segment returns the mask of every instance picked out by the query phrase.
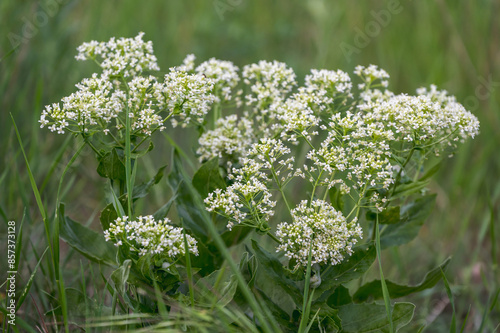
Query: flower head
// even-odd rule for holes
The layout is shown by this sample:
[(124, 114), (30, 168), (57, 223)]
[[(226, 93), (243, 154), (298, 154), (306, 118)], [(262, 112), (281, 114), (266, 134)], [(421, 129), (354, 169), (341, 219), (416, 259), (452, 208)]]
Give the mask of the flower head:
[[(147, 216), (140, 216), (134, 221), (129, 221), (127, 216), (117, 218), (104, 233), (106, 241), (113, 241), (116, 246), (120, 246), (125, 245), (129, 246), (131, 251), (137, 252), (139, 256), (150, 255), (166, 259), (170, 262), (174, 261), (180, 256), (185, 255), (185, 249), (183, 235), (183, 229), (178, 227), (174, 227), (169, 224), (171, 222), (168, 218), (156, 221), (152, 215)], [(198, 255), (197, 241), (190, 235), (186, 235), (189, 252), (195, 255)]]
[(153, 53), (153, 45), (151, 41), (145, 42), (142, 39), (145, 33), (141, 32), (134, 38), (122, 38), (118, 39), (112, 38), (107, 42), (99, 42), (93, 41), (80, 45), (77, 49), (78, 51), (77, 60), (93, 60), (98, 61), (106, 76), (115, 76), (132, 77), (140, 74), (145, 70), (158, 71), (157, 59)]
[(307, 200), (303, 200), (296, 208), (292, 210), (292, 223), (284, 222), (278, 225), (278, 229), (276, 233), (282, 244), (278, 246), (277, 251), (284, 251), (286, 257), (297, 260), (297, 265), (307, 266), (309, 252), (311, 249), (312, 255), (311, 265), (316, 263), (336, 265), (342, 261), (345, 256), (349, 256), (353, 253), (352, 248), (357, 242), (357, 237), (362, 237), (362, 230), (355, 220), (349, 223), (343, 215), (326, 202), (321, 200), (312, 201), (310, 205)]

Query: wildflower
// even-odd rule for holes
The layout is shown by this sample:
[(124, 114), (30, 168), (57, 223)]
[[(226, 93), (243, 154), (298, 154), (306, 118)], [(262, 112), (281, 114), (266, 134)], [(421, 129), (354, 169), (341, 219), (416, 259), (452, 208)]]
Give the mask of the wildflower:
[(280, 240), (281, 244), (277, 247), (277, 251), (283, 251), (286, 257), (297, 260), (297, 265), (307, 266), (309, 252), (311, 249), (312, 255), (311, 264), (328, 264), (335, 265), (340, 263), (346, 256), (350, 256), (353, 252), (352, 248), (357, 242), (356, 237), (362, 238), (362, 231), (356, 220), (348, 222), (341, 212), (337, 211), (328, 203), (322, 200), (315, 200), (310, 203), (304, 199), (296, 208), (292, 210), (292, 223), (284, 222), (278, 225), (276, 234)]
[(103, 124), (109, 124), (122, 110), (124, 105), (121, 99), (113, 93), (113, 84), (104, 76), (100, 76), (94, 73), (91, 78), (84, 79), (77, 85), (78, 91), (62, 99), (62, 106), (57, 103), (46, 106), (39, 121), (42, 128), (48, 126), (51, 131), (64, 134), (66, 129), (74, 131), (85, 132), (99, 128)]
[(121, 38), (117, 40), (113, 37), (107, 42), (99, 42), (93, 41), (80, 45), (77, 49), (78, 51), (77, 60), (93, 60), (99, 63), (105, 76), (123, 76), (124, 78), (138, 76), (145, 70), (158, 71), (159, 69), (156, 58), (153, 53), (153, 45), (151, 41), (145, 42), (142, 39), (145, 33), (141, 32), (134, 38)]
[(194, 62), (196, 58), (194, 54), (188, 54), (183, 61), (183, 64), (179, 66), (174, 67), (174, 70), (177, 71), (187, 72), (191, 72), (193, 71), (195, 66), (195, 62)]
[[(184, 72), (175, 70), (175, 68), (171, 68), (171, 71), (165, 75), (165, 81), (161, 91), (164, 96), (165, 106), (168, 111), (179, 117), (182, 122), (182, 127), (185, 127), (192, 122), (198, 123), (202, 123), (205, 115), (208, 113), (211, 105), (216, 99), (212, 92), (214, 85), (213, 79), (205, 77), (199, 74), (191, 74)], [(177, 124), (177, 120), (172, 122), (174, 128)]]
[(206, 208), (209, 212), (215, 212), (229, 219), (227, 228), (231, 230), (235, 223), (238, 224), (247, 223), (253, 226), (269, 221), (270, 217), (274, 215), (273, 209), (277, 203), (271, 200), (272, 196), (266, 184), (262, 178), (263, 175), (259, 172), (260, 166), (257, 162), (246, 166), (240, 170), (235, 182), (224, 190), (218, 189), (208, 195), (205, 200)]
[[(134, 221), (129, 221), (127, 216), (117, 218), (104, 233), (106, 241), (114, 241), (116, 246), (128, 245), (131, 251), (137, 252), (139, 256), (150, 255), (160, 258), (165, 258), (171, 262), (176, 260), (180, 256), (185, 255), (185, 250), (183, 234), (183, 229), (178, 227), (174, 227), (169, 224), (171, 221), (167, 218), (156, 221), (152, 215), (147, 216), (140, 216)], [(191, 254), (198, 255), (197, 241), (191, 235), (186, 235), (187, 246)]]
[(245, 97), (247, 105), (251, 105), (255, 106), (257, 110), (264, 110), (274, 103), (276, 103), (284, 99), (285, 95), (289, 93), (296, 84), (295, 75), (292, 69), (287, 67), (286, 64), (276, 61), (271, 62), (263, 61), (259, 61), (259, 63), (244, 66), (242, 75), (244, 79), (244, 83), (250, 86), (251, 94), (247, 94)]
[(388, 73), (384, 70), (379, 68), (375, 65), (370, 65), (366, 67), (358, 65), (355, 69), (354, 73), (360, 77), (364, 82), (357, 87), (360, 89), (369, 89), (375, 81), (380, 80), (380, 86), (384, 87), (388, 87), (388, 80), (384, 80), (390, 77)]
[(198, 141), (200, 146), (197, 150), (200, 162), (211, 159), (216, 156), (220, 158), (227, 157), (230, 168), (234, 161), (240, 160), (244, 156), (254, 140), (253, 122), (244, 116), (238, 121), (237, 115), (231, 115), (224, 118), (218, 119), (214, 130), (210, 130), (202, 134)]
[(198, 73), (214, 80), (214, 95), (217, 95), (218, 103), (220, 98), (225, 101), (231, 100), (232, 89), (236, 87), (240, 79), (238, 73), (238, 68), (232, 62), (219, 60), (212, 58), (200, 64), (195, 71)]

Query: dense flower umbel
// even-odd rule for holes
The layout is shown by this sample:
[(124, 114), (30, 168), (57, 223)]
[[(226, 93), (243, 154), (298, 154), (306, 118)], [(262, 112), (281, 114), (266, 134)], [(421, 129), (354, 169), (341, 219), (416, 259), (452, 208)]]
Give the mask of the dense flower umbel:
[(357, 242), (356, 237), (362, 237), (362, 230), (355, 220), (348, 223), (342, 213), (336, 210), (329, 204), (322, 200), (316, 200), (310, 203), (304, 199), (296, 208), (292, 210), (292, 223), (288, 223), (284, 222), (278, 225), (276, 234), (280, 240), (281, 244), (277, 248), (278, 251), (284, 251), (286, 256), (291, 259), (295, 259), (298, 265), (306, 266), (308, 263), (308, 255), (311, 248), (312, 256), (311, 265), (316, 263), (336, 265), (342, 261), (345, 256), (349, 256), (353, 253), (352, 248)]
[(231, 93), (233, 88), (235, 88), (240, 80), (238, 73), (238, 68), (232, 62), (219, 60), (212, 58), (200, 64), (195, 71), (199, 74), (204, 75), (205, 77), (213, 79), (215, 84), (215, 89), (214, 93), (218, 99), (222, 98), (224, 100), (228, 101), (232, 99)]
[(161, 69), (157, 66), (157, 59), (153, 53), (153, 45), (151, 41), (145, 42), (142, 39), (145, 33), (141, 32), (134, 38), (121, 38), (117, 40), (113, 37), (107, 42), (101, 42), (93, 41), (83, 44), (77, 48), (79, 53), (76, 57), (77, 60), (94, 60), (102, 67), (106, 76), (121, 76), (126, 77), (139, 75), (145, 70), (157, 71)]
[[(212, 94), (216, 80), (203, 75), (171, 68), (169, 73), (165, 75), (163, 82), (152, 76), (139, 76), (145, 70), (158, 70), (156, 59), (152, 53), (152, 42), (142, 42), (142, 33), (134, 39), (122, 39), (99, 43), (95, 42), (85, 43), (78, 48), (79, 52), (77, 59), (83, 60), (92, 59), (104, 59), (99, 64), (104, 72), (100, 74), (94, 73), (91, 78), (85, 79), (76, 85), (78, 91), (62, 99), (62, 105), (56, 103), (46, 106), (39, 121), (42, 127), (48, 126), (51, 131), (61, 134), (67, 132), (92, 134), (97, 133), (112, 134), (125, 128), (126, 116), (131, 117), (131, 128), (134, 135), (151, 135), (154, 130), (164, 130), (166, 120), (170, 118), (174, 127), (180, 122), (184, 128), (191, 123), (202, 123), (212, 104), (219, 98)], [(195, 60), (188, 56), (182, 68), (193, 70)]]
[(217, 119), (215, 130), (210, 130), (201, 135), (199, 142), (200, 146), (197, 151), (200, 162), (216, 157), (222, 158), (227, 156), (227, 162), (230, 168), (233, 162), (238, 161), (245, 156), (247, 151), (255, 139), (254, 137), (253, 122), (244, 116), (239, 121), (237, 115), (231, 115), (224, 118)]
[[(158, 221), (154, 220), (153, 215), (147, 216), (140, 216), (134, 221), (129, 221), (127, 216), (116, 219), (104, 233), (106, 241), (113, 241), (116, 246), (125, 246), (138, 253), (139, 256), (149, 255), (156, 256), (167, 259), (171, 262), (174, 261), (181, 256), (185, 255), (185, 248), (182, 228), (174, 227), (169, 225), (170, 221), (168, 218)], [(188, 249), (191, 254), (198, 255), (197, 241), (191, 235), (186, 235)]]

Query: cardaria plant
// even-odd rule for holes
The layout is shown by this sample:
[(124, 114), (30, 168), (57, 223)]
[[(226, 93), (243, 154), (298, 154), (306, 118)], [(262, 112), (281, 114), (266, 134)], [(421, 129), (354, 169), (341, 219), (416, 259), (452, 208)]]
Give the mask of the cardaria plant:
[[(77, 60), (94, 61), (101, 70), (76, 85), (77, 91), (57, 103), (46, 106), (39, 123), (58, 134), (71, 133), (93, 149), (98, 161), (97, 173), (108, 180), (111, 200), (103, 209), (100, 219), (104, 235), (97, 241), (108, 253), (106, 261), (92, 248), (87, 248), (64, 231), (78, 224), (67, 217), (62, 219), (61, 228), (64, 240), (94, 260), (114, 267), (111, 284), (123, 303), (119, 310), (152, 314), (154, 319), (136, 326), (159, 325), (189, 306), (200, 311), (210, 311), (224, 318), (229, 331), (245, 331), (243, 320), (228, 316), (224, 309), (239, 309), (255, 328), (264, 331), (304, 331), (353, 332), (367, 330), (396, 331), (410, 322), (414, 311), (413, 303), (390, 301), (424, 289), (417, 286), (402, 288), (396, 283), (387, 283), (381, 271), (381, 279), (363, 285), (363, 277), (383, 249), (404, 244), (413, 239), (432, 209), (435, 197), (425, 189), (442, 156), (452, 155), (458, 145), (478, 133), (479, 121), (451, 96), (435, 87), (417, 89), (417, 95), (395, 94), (388, 89), (388, 73), (374, 65), (356, 67), (353, 78), (341, 70), (312, 69), (300, 87), (293, 70), (283, 63), (262, 61), (239, 68), (229, 61), (210, 59), (196, 66), (194, 55), (187, 56), (182, 65), (172, 68), (161, 78), (152, 74), (159, 69), (151, 42), (144, 42), (142, 33), (135, 37), (85, 43), (78, 48)], [(143, 173), (139, 161), (144, 155), (154, 153), (153, 134), (168, 130), (170, 126), (185, 128), (187, 135), (199, 134), (198, 146), (194, 149), (202, 166), (191, 176), (182, 168), (187, 155), (176, 145), (168, 179), (173, 195), (157, 212), (136, 212), (136, 202), (147, 195), (153, 186), (161, 186), (164, 167), (148, 182), (136, 186), (135, 181)], [(425, 277), (425, 286), (429, 288), (437, 283), (448, 260)], [(81, 233), (92, 232), (79, 225)], [(122, 285), (116, 282), (120, 273)]]

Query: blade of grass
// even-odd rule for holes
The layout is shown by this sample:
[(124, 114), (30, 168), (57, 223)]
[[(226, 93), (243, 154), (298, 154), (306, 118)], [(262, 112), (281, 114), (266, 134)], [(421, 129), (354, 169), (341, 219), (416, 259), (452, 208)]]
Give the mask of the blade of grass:
[(380, 276), (381, 283), (383, 296), (387, 314), (387, 316), (389, 323), (389, 329), (390, 333), (394, 332), (392, 317), (390, 299), (390, 295), (388, 291), (383, 272), (381, 260), (380, 236), (379, 225), (379, 216), (377, 213), (376, 218), (375, 235), (376, 247), (377, 257), (379, 266)]
[(188, 244), (187, 241), (186, 232), (184, 226), (183, 221), (181, 218), (181, 223), (183, 230), (183, 236), (185, 251), (186, 267), (188, 279), (188, 283), (191, 307), (194, 307), (194, 291), (193, 278), (192, 271), (191, 262)]
[(456, 331), (456, 316), (455, 305), (453, 295), (448, 281), (442, 269), (441, 270), (441, 274), (449, 300), (452, 307), (452, 321), (450, 325), (450, 333), (455, 333)]
[(468, 319), (469, 313), (470, 315), (471, 305), (469, 305), (469, 308), (465, 318), (462, 324), (461, 328), (460, 333), (463, 333)]
[(16, 311), (20, 308), (28, 294), (30, 289), (33, 282), (33, 280), (43, 258), (48, 250), (48, 246), (44, 252), (43, 252), (34, 269), (30, 277), (27, 282), (25, 287), (22, 292), (18, 300), (17, 299)]
[(67, 307), (63, 280), (60, 276), (59, 262), (58, 261), (59, 255), (54, 253), (53, 244), (59, 241), (59, 239), (53, 240), (51, 237), (50, 227), (46, 210), (41, 199), (39, 190), (38, 189), (32, 172), (25, 152), (23, 143), (18, 129), (16, 123), (12, 114), (10, 114), (11, 118), (16, 134), (19, 143), (26, 165), (32, 189), (34, 193), (37, 204), (40, 211), (45, 229), (48, 245), (49, 250), (50, 248), (53, 269), (56, 275), (56, 282), (58, 286), (61, 305), (62, 306), (63, 320), (66, 333), (69, 333)]

